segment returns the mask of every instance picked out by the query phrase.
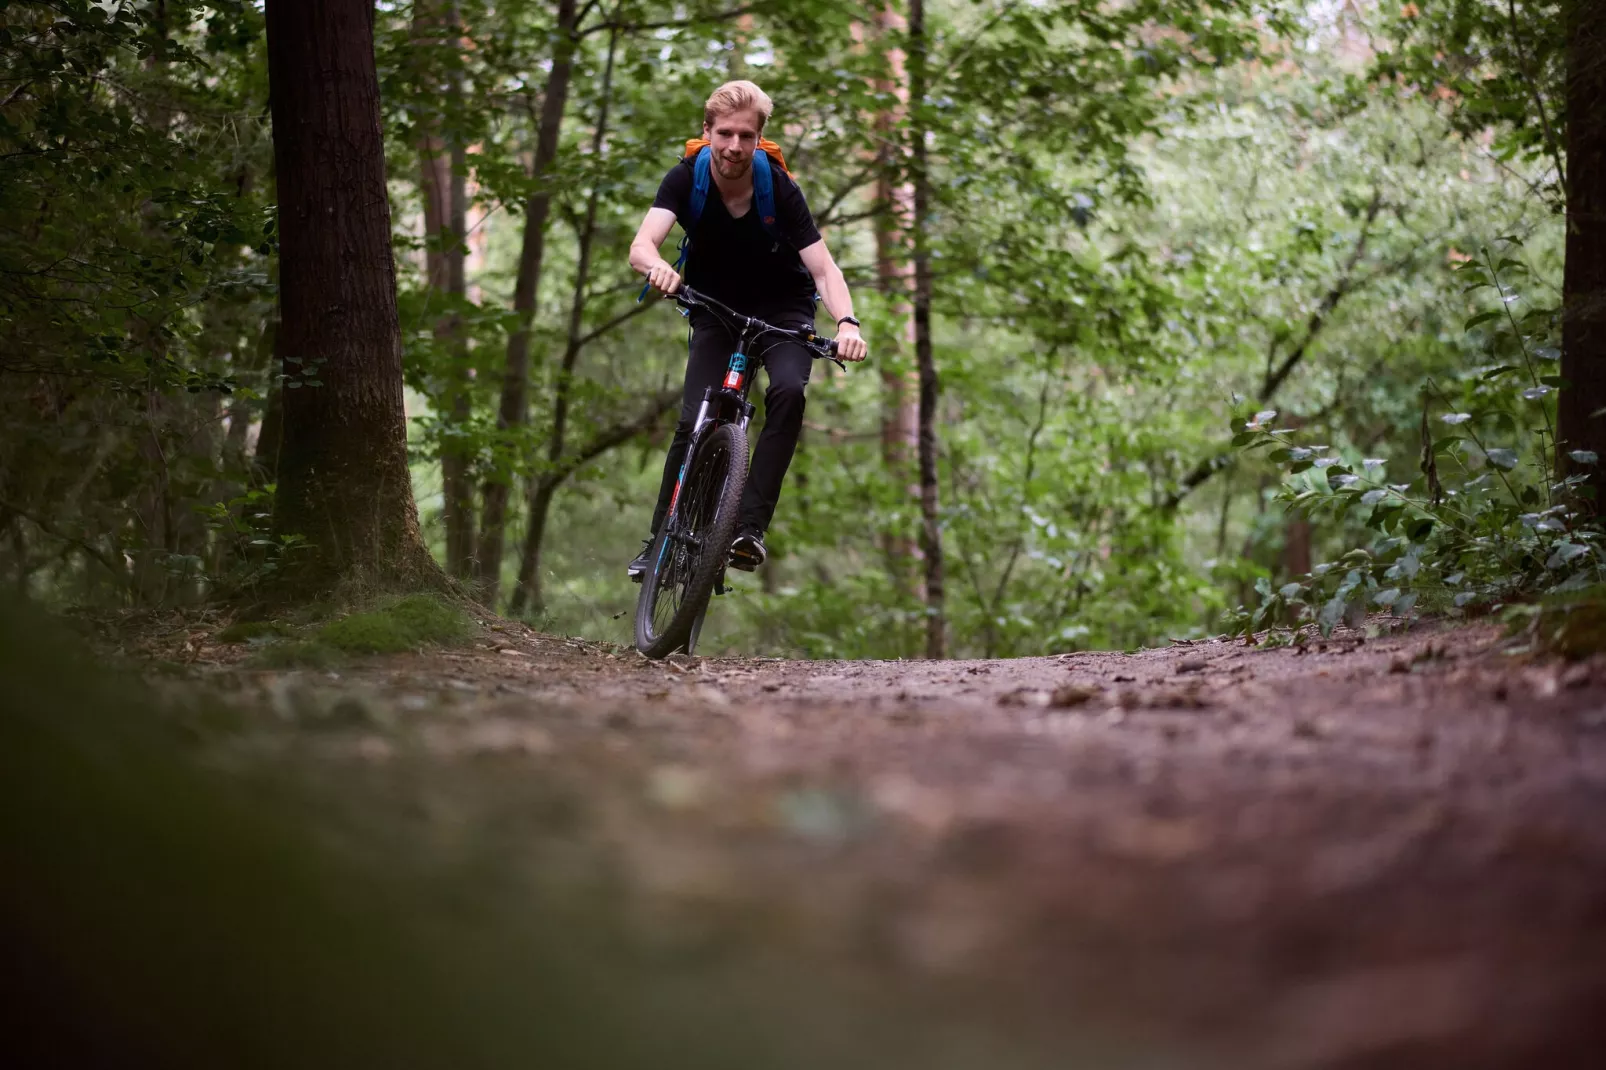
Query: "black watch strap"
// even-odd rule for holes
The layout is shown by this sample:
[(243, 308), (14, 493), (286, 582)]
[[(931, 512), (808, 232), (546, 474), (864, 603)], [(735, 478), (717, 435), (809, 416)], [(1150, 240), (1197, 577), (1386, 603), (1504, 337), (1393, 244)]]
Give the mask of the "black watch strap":
[(848, 323), (856, 327), (861, 327), (860, 321), (852, 315), (848, 315), (840, 318), (835, 322), (839, 328), (843, 323)]

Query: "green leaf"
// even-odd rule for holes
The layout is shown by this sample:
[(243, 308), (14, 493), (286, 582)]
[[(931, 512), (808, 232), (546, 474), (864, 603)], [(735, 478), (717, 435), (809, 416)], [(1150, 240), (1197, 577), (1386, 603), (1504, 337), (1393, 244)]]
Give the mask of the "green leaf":
[(1358, 629), (1364, 625), (1366, 614), (1366, 603), (1364, 597), (1356, 597), (1347, 604), (1344, 617), (1345, 621), (1351, 628)]
[(1556, 544), (1555, 548), (1544, 564), (1547, 569), (1557, 569), (1578, 558), (1590, 552), (1590, 547), (1583, 544), (1568, 542), (1561, 542)]
[(1583, 450), (1574, 450), (1568, 453), (1569, 458), (1577, 463), (1587, 465), (1596, 465), (1599, 459), (1597, 453), (1593, 451)]
[(1518, 454), (1513, 450), (1505, 448), (1494, 448), (1486, 451), (1486, 457), (1490, 464), (1503, 470), (1513, 470), (1519, 462)]
[(1477, 314), (1471, 317), (1464, 322), (1464, 329), (1470, 330), (1482, 324), (1500, 317), (1504, 312), (1501, 310), (1493, 310)]
[(1324, 637), (1330, 635), (1337, 626), (1343, 619), (1346, 607), (1345, 598), (1336, 596), (1323, 605), (1317, 616), (1318, 627)]

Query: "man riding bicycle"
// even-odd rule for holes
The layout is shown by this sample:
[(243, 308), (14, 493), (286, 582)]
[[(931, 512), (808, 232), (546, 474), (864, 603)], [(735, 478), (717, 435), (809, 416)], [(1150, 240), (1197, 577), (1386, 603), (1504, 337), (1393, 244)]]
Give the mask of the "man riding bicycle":
[[(839, 359), (860, 362), (868, 355), (847, 284), (820, 235), (804, 197), (771, 143), (760, 149), (761, 133), (772, 112), (772, 100), (752, 81), (733, 81), (719, 87), (706, 102), (702, 141), (688, 143), (688, 154), (668, 172), (630, 247), (629, 262), (657, 290), (671, 295), (681, 287), (681, 275), (658, 252), (677, 220), (690, 242), (684, 270), (687, 284), (726, 305), (779, 326), (800, 327), (814, 323), (816, 293), (836, 322)], [(731, 553), (731, 567), (752, 572), (767, 558), (763, 540), (800, 433), (813, 355), (797, 341), (783, 340), (764, 345), (761, 355), (769, 377), (765, 398), (766, 415), (742, 498), (738, 531)], [(704, 391), (719, 385), (736, 337), (717, 316), (695, 308), (680, 416), (667, 457), (652, 526), (653, 537), (661, 530)], [(770, 183), (755, 194), (754, 153), (766, 151)], [(706, 141), (711, 188), (698, 189), (697, 158)], [(627, 571), (638, 582), (648, 564), (650, 538)]]

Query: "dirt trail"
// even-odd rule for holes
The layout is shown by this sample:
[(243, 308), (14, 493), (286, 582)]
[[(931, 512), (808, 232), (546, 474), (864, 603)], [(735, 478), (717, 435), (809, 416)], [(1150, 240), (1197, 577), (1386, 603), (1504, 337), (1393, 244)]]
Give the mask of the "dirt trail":
[[(1221, 640), (1139, 652), (971, 662), (818, 662), (682, 657), (663, 662), (506, 624), (469, 650), (374, 661), (332, 674), (212, 670), (248, 707), (277, 710), (282, 740), (357, 776), (426, 766), (541, 782), (566, 800), (540, 834), (548, 865), (582, 888), (604, 869), (620, 887), (617, 909), (643, 944), (674, 955), (826, 962), (874, 985), (917, 988), (1049, 1050), (1094, 1022), (1108, 1054), (1045, 1066), (1413, 1067), (1597, 1066), (1606, 1042), (1606, 764), (1606, 663), (1532, 663), (1502, 653), (1497, 631), (1479, 627), (1261, 651)], [(419, 822), (463, 820), (462, 810), (424, 800)]]

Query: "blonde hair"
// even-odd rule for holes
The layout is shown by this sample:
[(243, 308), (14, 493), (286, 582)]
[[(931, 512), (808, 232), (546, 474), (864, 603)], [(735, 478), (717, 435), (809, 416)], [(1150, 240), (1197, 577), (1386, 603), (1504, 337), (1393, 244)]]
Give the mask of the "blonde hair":
[(710, 95), (705, 105), (705, 126), (712, 126), (717, 118), (741, 110), (756, 110), (758, 117), (758, 124), (761, 132), (772, 112), (773, 103), (770, 97), (755, 83), (745, 80), (729, 81), (720, 86)]

